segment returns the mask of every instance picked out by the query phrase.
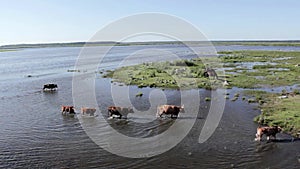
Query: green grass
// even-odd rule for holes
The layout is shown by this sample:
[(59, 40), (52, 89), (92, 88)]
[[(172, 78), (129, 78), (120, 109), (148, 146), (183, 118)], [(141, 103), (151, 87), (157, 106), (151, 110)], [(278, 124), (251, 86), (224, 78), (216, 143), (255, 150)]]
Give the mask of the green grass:
[(265, 103), (270, 101), (270, 97), (273, 96), (274, 96), (274, 94), (266, 92), (267, 91), (255, 90), (243, 90), (243, 100), (246, 100), (246, 97), (245, 96), (249, 97), (248, 102), (249, 103), (259, 103), (261, 105)]
[(207, 101), (211, 101), (211, 98), (209, 97), (205, 97), (205, 99), (203, 100)]
[(138, 92), (136, 95), (136, 97), (142, 97), (143, 95), (143, 93), (142, 92)]
[(271, 96), (271, 101), (262, 106), (262, 114), (253, 119), (257, 122), (265, 125), (272, 126), (277, 125), (283, 128), (285, 132), (292, 134), (293, 136), (297, 136), (298, 135), (296, 134), (300, 132), (300, 111), (299, 113), (300, 107), (300, 95), (296, 95), (295, 97), (290, 97), (286, 99), (280, 99), (274, 96)]
[[(281, 86), (299, 84), (300, 82), (300, 67), (295, 67), (295, 64), (300, 64), (300, 52), (267, 51), (227, 51), (225, 52), (219, 52), (223, 56), (215, 57), (209, 57), (195, 58), (191, 60), (179, 60), (171, 62), (150, 63), (146, 63), (138, 65), (120, 68), (111, 72), (108, 72), (102, 76), (112, 78), (116, 81), (125, 83), (127, 85), (136, 85), (140, 87), (144, 87), (149, 86), (149, 87), (172, 88), (200, 88), (211, 89), (222, 86), (222, 81), (204, 78), (203, 76), (205, 65), (202, 63), (213, 63), (216, 69), (220, 68), (222, 64), (234, 69), (227, 72), (235, 72), (235, 74), (226, 74), (226, 78), (230, 85), (227, 88), (237, 87), (242, 88), (256, 88), (272, 86)], [(248, 70), (246, 67), (236, 67), (239, 63), (253, 63), (253, 69)], [(255, 65), (257, 62), (262, 63), (267, 63), (264, 65)], [(281, 68), (288, 69), (289, 71), (279, 69)], [(218, 61), (222, 61), (221, 65)]]
[(242, 74), (238, 74), (240, 75), (229, 75), (228, 81), (229, 79), (231, 86), (233, 86), (243, 88), (252, 88), (259, 87), (258, 85), (260, 82), (260, 80), (259, 80), (254, 77)]
[[(279, 86), (292, 85), (300, 83), (300, 67), (294, 66), (300, 63), (300, 52), (269, 51), (228, 51), (224, 52), (218, 52), (225, 55), (220, 56), (221, 61), (228, 66), (233, 67), (233, 64), (238, 64), (246, 62), (249, 63), (253, 62), (253, 69), (248, 70), (242, 67), (232, 69), (227, 72), (235, 72), (235, 75), (229, 74), (228, 75), (233, 87), (234, 86), (244, 88), (256, 88), (264, 86)], [(258, 62), (266, 64), (263, 65), (254, 65)], [(264, 78), (255, 78), (259, 76)], [(281, 68), (289, 70), (282, 70)]]
[(141, 88), (143, 87), (147, 87), (174, 88), (172, 89), (179, 88), (187, 89), (192, 88), (202, 88), (211, 89), (222, 85), (221, 81), (216, 80), (203, 77), (204, 70), (204, 66), (200, 60), (192, 60), (194, 61), (186, 60), (180, 60), (171, 62), (151, 63), (146, 63), (138, 65), (125, 67), (120, 68), (113, 71), (107, 72), (104, 77), (114, 78), (114, 81), (125, 83), (127, 85), (136, 85)]

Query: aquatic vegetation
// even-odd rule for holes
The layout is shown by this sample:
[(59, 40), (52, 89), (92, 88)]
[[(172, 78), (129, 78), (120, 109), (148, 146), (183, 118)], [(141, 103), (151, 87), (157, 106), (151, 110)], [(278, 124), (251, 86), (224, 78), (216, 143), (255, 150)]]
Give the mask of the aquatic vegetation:
[(222, 88), (222, 81), (214, 79), (210, 79), (203, 76), (205, 66), (202, 64), (201, 60), (179, 60), (171, 62), (151, 63), (146, 63), (138, 65), (125, 67), (120, 68), (113, 71), (106, 72), (106, 74), (102, 77), (107, 77), (115, 79), (113, 81), (121, 82), (127, 85), (136, 85), (141, 88), (146, 87), (175, 88), (198, 88), (213, 89), (217, 86)]
[(231, 99), (231, 101), (235, 101), (239, 98), (237, 97), (235, 97)]
[(239, 97), (240, 94), (239, 93), (235, 93), (234, 96), (235, 97)]
[(248, 103), (256, 103), (256, 100), (252, 98), (250, 99), (248, 99)]
[(143, 94), (142, 92), (138, 92), (136, 95), (136, 97), (140, 97), (144, 95)]
[[(230, 84), (224, 88), (240, 87), (241, 88), (258, 88), (264, 86), (276, 86), (291, 85), (300, 83), (300, 67), (295, 67), (295, 63), (300, 63), (300, 52), (267, 51), (227, 51), (225, 52), (218, 52), (223, 55), (216, 57), (195, 58), (190, 60), (178, 60), (170, 62), (150, 63), (146, 63), (133, 66), (123, 67), (113, 71), (108, 72), (102, 77), (108, 77), (113, 78), (128, 85), (136, 85), (140, 87), (144, 87), (179, 88), (199, 88), (212, 89), (223, 86), (221, 80), (207, 79), (203, 75), (205, 67), (203, 61), (213, 63), (218, 59), (222, 61), (224, 66), (225, 65), (231, 69), (225, 69), (225, 77), (219, 77), (224, 80), (226, 78), (229, 83)], [(218, 74), (220, 74), (221, 66), (216, 64), (215, 68)]]
[(203, 100), (207, 101), (211, 101), (211, 98), (209, 97), (205, 97), (205, 99)]
[(299, 137), (300, 128), (300, 116), (299, 112), (300, 108), (300, 95), (296, 95), (295, 97), (289, 97), (285, 99), (278, 99), (278, 97), (272, 96), (270, 96), (270, 101), (263, 105), (261, 111), (262, 111), (261, 115), (258, 116), (254, 118), (254, 121), (264, 125), (273, 126), (277, 125), (283, 128), (285, 132), (290, 133), (294, 136), (298, 136)]
[[(218, 52), (224, 55), (219, 56), (226, 66), (226, 64), (230, 64), (232, 67), (232, 64), (236, 64), (236, 68), (226, 71), (229, 72), (236, 72), (233, 74), (226, 74), (229, 76), (228, 80), (231, 81), (231, 85), (234, 86), (244, 88), (258, 88), (264, 86), (277, 86), (292, 85), (300, 83), (300, 68), (294, 65), (296, 63), (300, 63), (300, 52), (269, 51), (229, 51), (224, 52)], [(262, 77), (264, 78), (257, 78)]]

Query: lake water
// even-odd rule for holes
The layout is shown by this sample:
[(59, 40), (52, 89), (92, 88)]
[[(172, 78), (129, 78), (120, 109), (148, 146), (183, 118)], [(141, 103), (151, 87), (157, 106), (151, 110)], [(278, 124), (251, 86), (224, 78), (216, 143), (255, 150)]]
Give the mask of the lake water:
[[(300, 141), (292, 141), (290, 136), (282, 133), (278, 135), (279, 141), (273, 142), (264, 141), (260, 143), (254, 141), (257, 124), (253, 122), (253, 118), (260, 113), (256, 104), (249, 104), (239, 99), (234, 102), (227, 100), (222, 118), (215, 132), (206, 142), (199, 144), (198, 139), (201, 130), (211, 106), (209, 102), (205, 102), (203, 98), (211, 96), (211, 91), (205, 90), (194, 90), (200, 94), (200, 107), (196, 116), (191, 116), (191, 120), (196, 119), (195, 124), (190, 132), (180, 143), (170, 150), (162, 154), (152, 157), (135, 159), (117, 156), (108, 152), (101, 148), (90, 139), (82, 127), (78, 117), (61, 116), (60, 105), (73, 105), (72, 90), (72, 73), (67, 71), (73, 69), (81, 49), (77, 47), (69, 47), (67, 48), (48, 48), (26, 49), (18, 51), (0, 53), (0, 133), (0, 168), (300, 168)], [(156, 88), (146, 88), (140, 89), (135, 86), (130, 86), (128, 90), (132, 105), (139, 111), (144, 111), (145, 115), (129, 115), (127, 120), (112, 120), (103, 125), (110, 125), (119, 132), (130, 137), (150, 137), (163, 132), (169, 128), (175, 121), (169, 119), (155, 120), (155, 110), (150, 109), (151, 105), (149, 99), (151, 92)], [(185, 59), (196, 56), (180, 45), (172, 45), (148, 46), (123, 46), (115, 47), (103, 61), (99, 68), (104, 70), (117, 68), (122, 60), (136, 51), (148, 51), (147, 55), (138, 54), (142, 57), (132, 57), (126, 64), (135, 64), (144, 62), (166, 60), (169, 51)], [(112, 89), (122, 91), (127, 87), (112, 83), (110, 79), (103, 79), (100, 74), (96, 74), (96, 94), (97, 102), (102, 106), (97, 108), (106, 116), (106, 107), (113, 104)], [(269, 50), (300, 51), (300, 47), (237, 46), (217, 46), (216, 50)], [(174, 90), (158, 90), (165, 94), (167, 103), (172, 104), (180, 104), (180, 91)], [(41, 91), (43, 85), (52, 82), (58, 84), (59, 88), (57, 92), (50, 93)], [(159, 57), (151, 57), (149, 51), (153, 48), (163, 50), (168, 52), (151, 53)], [(242, 89), (234, 88), (228, 91), (230, 99)], [(134, 95), (140, 91), (145, 94), (139, 98)], [(107, 137), (107, 132), (99, 133), (100, 136)], [(141, 148), (152, 150), (154, 148), (145, 146)], [(91, 52), (92, 56), (97, 54)], [(78, 113), (80, 108), (76, 108)]]

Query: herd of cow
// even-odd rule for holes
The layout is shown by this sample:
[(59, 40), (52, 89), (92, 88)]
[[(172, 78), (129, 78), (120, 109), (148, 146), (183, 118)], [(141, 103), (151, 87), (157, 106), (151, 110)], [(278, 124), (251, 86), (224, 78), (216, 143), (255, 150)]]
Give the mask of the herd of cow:
[[(161, 118), (164, 116), (171, 116), (171, 118), (177, 118), (179, 113), (184, 113), (184, 106), (166, 105), (162, 105), (157, 107), (156, 117), (160, 117)], [(133, 108), (128, 107), (110, 106), (107, 109), (109, 117), (122, 119), (123, 118), (127, 118), (127, 115), (130, 113), (134, 113)], [(61, 113), (64, 115), (69, 115), (76, 114), (74, 106), (67, 106), (63, 105), (61, 108)], [(95, 108), (81, 107), (81, 113), (82, 115), (93, 116), (95, 115), (96, 109)], [(56, 91), (57, 89), (57, 84), (45, 84), (43, 88), (44, 91)]]
[[(159, 118), (163, 117), (163, 115), (170, 115), (172, 119), (173, 118), (177, 118), (179, 113), (184, 113), (184, 106), (166, 105), (161, 105), (157, 107), (156, 117)], [(122, 107), (114, 106), (110, 106), (107, 108), (108, 114), (108, 116), (112, 118), (120, 118), (118, 119), (127, 118), (128, 113), (134, 113), (133, 108)], [(283, 130), (279, 127), (275, 126), (276, 127), (259, 127), (258, 126), (255, 141), (260, 141), (263, 135), (266, 135), (268, 140), (269, 140), (270, 136), (273, 136), (276, 140), (276, 134), (281, 132)], [(75, 110), (73, 106), (64, 106), (64, 104), (61, 108), (61, 113), (64, 115), (72, 114), (76, 114)], [(94, 108), (82, 107), (81, 109), (81, 113), (82, 115), (93, 116), (95, 115), (96, 109)], [(45, 84), (43, 90), (46, 91), (56, 91), (57, 89), (57, 84)]]
[[(166, 105), (160, 105), (162, 106), (158, 106), (156, 116), (161, 118), (164, 116), (171, 116), (171, 118), (177, 118), (179, 113), (184, 113), (184, 106)], [(127, 107), (109, 106), (107, 109), (108, 112), (108, 116), (112, 118), (117, 118), (121, 119), (124, 118), (126, 119), (128, 114), (130, 113), (134, 113), (133, 108)], [(69, 115), (67, 114), (73, 115), (71, 114), (76, 114), (75, 109), (73, 106), (67, 106), (63, 105), (61, 108), (61, 113), (64, 115)], [(95, 108), (81, 107), (81, 113), (82, 115), (93, 116), (95, 115), (96, 109)]]

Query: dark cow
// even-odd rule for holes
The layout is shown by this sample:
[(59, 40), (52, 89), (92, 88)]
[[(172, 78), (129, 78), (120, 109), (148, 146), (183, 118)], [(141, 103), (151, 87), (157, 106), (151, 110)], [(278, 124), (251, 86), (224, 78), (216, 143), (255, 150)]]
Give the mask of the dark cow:
[(134, 113), (133, 109), (132, 108), (120, 107), (113, 106), (109, 106), (108, 109), (109, 117), (111, 117), (118, 116), (120, 120), (122, 117), (123, 115), (125, 119), (126, 117), (127, 119), (127, 115), (130, 113)]
[(58, 87), (57, 84), (45, 84), (43, 88), (44, 91), (51, 90), (49, 91), (53, 91), (57, 90)]
[(96, 109), (95, 108), (91, 108), (83, 107), (81, 108), (81, 112), (84, 116), (86, 114), (87, 115), (94, 116), (94, 115), (96, 111)]
[(260, 141), (263, 135), (265, 134), (267, 136), (267, 140), (271, 139), (270, 138), (270, 136), (273, 136), (276, 140), (276, 134), (281, 132), (283, 130), (280, 127), (276, 126), (274, 127), (258, 127), (257, 130), (256, 136), (255, 140), (258, 141)]
[(157, 111), (156, 117), (162, 117), (163, 114), (167, 115), (171, 115), (171, 118), (177, 118), (179, 113), (179, 112), (184, 113), (184, 106), (167, 105), (160, 105), (162, 106), (158, 106)]
[(70, 114), (75, 114), (75, 111), (73, 106), (62, 106), (61, 108), (61, 112), (63, 115)]
[(212, 77), (214, 77), (212, 78), (218, 79), (217, 73), (216, 73), (214, 69), (208, 68), (206, 68), (203, 74), (204, 77), (209, 77), (207, 78)]

